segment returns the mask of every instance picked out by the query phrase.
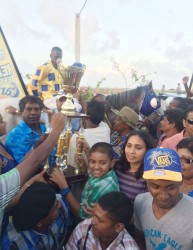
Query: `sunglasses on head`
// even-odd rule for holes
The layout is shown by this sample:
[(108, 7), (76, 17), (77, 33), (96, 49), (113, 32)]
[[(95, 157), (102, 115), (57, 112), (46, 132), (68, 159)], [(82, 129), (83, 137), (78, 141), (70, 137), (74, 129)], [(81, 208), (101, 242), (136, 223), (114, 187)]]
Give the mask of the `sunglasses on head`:
[(193, 120), (187, 119), (185, 120), (191, 125), (193, 125)]
[(181, 163), (188, 164), (192, 164), (193, 163), (193, 159), (190, 159), (185, 157), (181, 157), (180, 159)]

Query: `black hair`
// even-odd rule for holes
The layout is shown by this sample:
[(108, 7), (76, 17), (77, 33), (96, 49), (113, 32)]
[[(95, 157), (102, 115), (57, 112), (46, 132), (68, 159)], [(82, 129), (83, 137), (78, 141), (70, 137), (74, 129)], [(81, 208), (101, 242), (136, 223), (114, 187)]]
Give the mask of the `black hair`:
[(22, 231), (34, 229), (38, 222), (47, 217), (54, 204), (56, 200), (56, 195), (54, 190), (47, 184), (41, 182), (37, 182), (29, 186), (22, 195), (12, 214), (13, 216), (12, 220), (13, 220), (14, 227), (15, 227), (17, 231)]
[[(122, 156), (118, 162), (116, 162), (115, 167), (117, 168), (124, 173), (126, 173), (130, 168), (130, 164), (127, 160), (125, 152), (125, 150), (128, 140), (133, 136), (139, 136), (144, 142), (146, 146), (146, 152), (150, 149), (154, 148), (154, 145), (153, 140), (149, 133), (145, 132), (147, 131), (139, 130), (134, 130), (129, 133), (124, 145), (123, 150)], [(142, 161), (141, 165), (136, 173), (136, 178), (138, 179), (142, 178), (144, 168), (144, 164)]]
[(131, 201), (124, 193), (118, 192), (111, 192), (102, 196), (98, 201), (99, 206), (105, 211), (107, 212), (113, 223), (121, 223), (127, 228), (130, 222), (133, 215), (134, 210), (133, 205)]
[(105, 112), (105, 108), (104, 104), (100, 103), (96, 101), (92, 100), (93, 101), (88, 102), (87, 111), (87, 115), (90, 115), (90, 119), (95, 125), (99, 125), (100, 122), (103, 121)]
[(106, 100), (106, 96), (103, 94), (98, 93), (98, 94), (95, 95), (92, 99), (92, 100), (96, 100), (97, 97), (104, 97)]
[(180, 109), (186, 110), (187, 109), (189, 105), (193, 105), (193, 100), (189, 98), (177, 97), (175, 97), (172, 99), (178, 101), (177, 108), (182, 108)]
[(185, 114), (185, 119), (186, 119), (189, 113), (192, 112), (193, 112), (193, 105), (191, 105), (186, 109)]
[(27, 103), (35, 103), (39, 105), (41, 111), (43, 109), (44, 105), (42, 100), (38, 97), (29, 95), (30, 96), (26, 96), (21, 99), (20, 98), (19, 105), (20, 112), (23, 112)]
[(183, 123), (184, 116), (184, 112), (183, 110), (179, 108), (174, 108), (176, 109), (169, 109), (164, 112), (164, 115), (167, 116), (167, 121), (168, 119), (169, 124), (174, 123), (176, 128), (179, 131), (177, 132), (181, 132), (184, 128)]
[(61, 53), (62, 51), (62, 49), (56, 46), (54, 47), (53, 47), (51, 51), (55, 51)]
[(92, 154), (90, 153), (99, 152), (107, 155), (110, 160), (113, 160), (114, 156), (113, 158), (113, 150), (110, 144), (105, 142), (101, 142), (94, 144), (91, 148), (89, 154), (90, 155)]
[(176, 146), (177, 150), (180, 149), (184, 148), (187, 149), (193, 156), (193, 137), (189, 137), (191, 138), (185, 138), (180, 141), (179, 142)]

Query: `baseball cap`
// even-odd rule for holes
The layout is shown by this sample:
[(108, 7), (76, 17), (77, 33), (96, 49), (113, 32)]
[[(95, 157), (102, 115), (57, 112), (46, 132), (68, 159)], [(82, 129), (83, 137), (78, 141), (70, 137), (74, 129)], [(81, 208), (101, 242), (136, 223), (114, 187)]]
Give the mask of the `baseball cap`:
[(156, 180), (168, 180), (172, 181), (181, 182), (182, 180), (182, 171), (181, 166), (180, 159), (176, 151), (173, 150), (168, 148), (155, 148), (150, 150), (146, 153), (146, 154), (144, 158), (144, 169), (143, 178), (147, 180), (149, 179)]
[(15, 227), (18, 231), (22, 231), (29, 230), (33, 229), (38, 222), (43, 219), (48, 215), (56, 200), (56, 196), (54, 190), (47, 184), (39, 182), (40, 183), (35, 183), (28, 187), (22, 195), (18, 203), (13, 212), (13, 223)]
[(62, 90), (59, 90), (58, 94), (50, 98), (44, 100), (44, 105), (49, 109), (54, 110), (52, 109), (57, 109), (56, 100), (58, 100), (63, 97), (66, 97), (66, 93), (61, 89)]

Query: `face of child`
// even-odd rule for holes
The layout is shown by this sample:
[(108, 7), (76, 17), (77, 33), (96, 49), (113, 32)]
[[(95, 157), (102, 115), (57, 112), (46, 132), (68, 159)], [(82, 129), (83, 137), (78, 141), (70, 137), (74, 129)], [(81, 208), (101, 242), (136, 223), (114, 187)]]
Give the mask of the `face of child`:
[(111, 160), (107, 154), (99, 152), (94, 152), (90, 154), (89, 161), (89, 168), (91, 173), (93, 177), (97, 178), (101, 178), (103, 176), (112, 168), (114, 164), (114, 160)]

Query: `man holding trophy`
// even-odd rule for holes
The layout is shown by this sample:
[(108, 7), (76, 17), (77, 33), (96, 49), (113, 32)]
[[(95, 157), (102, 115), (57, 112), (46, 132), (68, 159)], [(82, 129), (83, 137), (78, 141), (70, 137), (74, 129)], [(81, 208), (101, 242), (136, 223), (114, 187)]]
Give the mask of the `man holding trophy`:
[(43, 64), (36, 69), (36, 74), (32, 75), (28, 83), (28, 90), (29, 94), (40, 97), (43, 101), (54, 96), (57, 94), (60, 88), (60, 84), (62, 80), (62, 78), (58, 70), (57, 60), (62, 58), (62, 50), (58, 47), (53, 47), (50, 56), (51, 60)]

